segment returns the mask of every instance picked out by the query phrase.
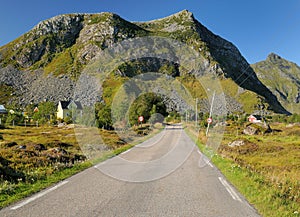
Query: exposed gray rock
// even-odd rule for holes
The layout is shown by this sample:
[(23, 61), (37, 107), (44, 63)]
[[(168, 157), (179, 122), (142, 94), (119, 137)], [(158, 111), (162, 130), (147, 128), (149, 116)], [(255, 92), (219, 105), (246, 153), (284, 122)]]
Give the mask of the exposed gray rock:
[[(230, 78), (241, 87), (263, 95), (271, 106), (276, 112), (287, 113), (274, 96), (258, 79), (250, 66), (233, 44), (214, 34), (195, 19), (191, 13), (185, 10), (169, 17), (149, 22), (137, 23), (131, 23), (112, 13), (90, 14), (73, 14), (57, 16), (41, 22), (30, 31), (8, 45), (0, 48), (0, 82), (15, 87), (18, 103), (23, 105), (31, 102), (37, 103), (45, 99), (53, 101), (68, 100), (73, 97), (78, 98), (85, 104), (99, 100), (102, 93), (101, 86), (90, 81), (88, 77), (79, 82), (81, 93), (76, 92), (74, 97), (74, 88), (76, 83), (70, 79), (70, 73), (78, 77), (83, 67), (100, 54), (103, 49), (111, 47), (124, 40), (143, 36), (160, 35), (163, 31), (168, 37), (179, 40), (191, 47), (197, 48), (197, 52), (205, 57), (203, 64), (209, 70), (204, 73), (213, 73), (223, 78)], [(216, 103), (214, 107), (214, 114), (223, 114), (227, 111), (240, 111), (241, 107), (235, 99), (225, 95), (216, 96)], [(171, 92), (166, 99), (170, 108), (180, 108), (185, 110), (190, 107), (175, 92)], [(51, 75), (44, 75), (43, 69), (51, 63), (56, 64), (53, 60), (58, 60), (62, 66), (63, 75), (58, 77)], [(154, 42), (151, 52), (157, 51), (163, 46)], [(165, 58), (174, 57), (173, 52), (164, 52)], [(188, 72), (200, 77), (204, 72)], [(125, 71), (115, 70), (121, 74), (126, 75)], [(116, 49), (125, 49), (127, 45), (123, 43), (122, 47)], [(71, 60), (64, 59), (67, 52)], [(203, 111), (208, 103), (204, 101)], [(189, 37), (192, 32), (196, 38)], [(224, 96), (229, 103), (223, 102)], [(14, 65), (18, 70), (8, 65)], [(150, 26), (156, 26), (153, 30)], [(69, 67), (63, 68), (64, 64)]]
[(238, 140), (234, 141), (228, 144), (229, 147), (237, 147), (242, 146), (246, 144), (244, 140)]
[(73, 97), (72, 98), (77, 101), (80, 101), (82, 105), (87, 106), (91, 106), (95, 104), (96, 102), (100, 102), (101, 101), (102, 91), (102, 87), (100, 83), (96, 80), (96, 78), (86, 74), (81, 74), (80, 79), (76, 82), (76, 86), (73, 93)]
[(69, 37), (73, 37), (78, 34), (82, 27), (82, 22), (84, 18), (84, 14), (70, 14), (68, 15), (62, 15), (56, 16), (47, 20), (45, 20), (39, 23), (34, 27), (33, 31), (36, 31), (36, 34), (40, 36), (49, 34), (58, 33), (60, 34), (61, 39), (65, 39)]
[[(216, 94), (215, 97), (212, 108), (212, 114), (219, 115), (225, 115), (229, 112), (239, 112), (243, 111), (242, 108), (241, 104), (234, 99), (234, 98), (227, 95), (223, 93), (224, 94)], [(200, 106), (199, 110), (204, 113), (209, 113), (210, 111), (211, 105), (211, 101), (210, 101), (207, 99), (201, 99), (200, 101), (199, 99)]]
[(300, 87), (298, 90), (298, 93), (295, 98), (294, 102), (298, 104), (300, 103)]
[(271, 52), (265, 60), (254, 64), (252, 66), (261, 81), (276, 95), (278, 99), (290, 112), (295, 113), (300, 113), (299, 101), (300, 103), (300, 67), (296, 64), (285, 59), (276, 54), (272, 53)]
[(47, 150), (47, 148), (42, 144), (35, 144), (34, 147), (35, 150), (40, 151)]
[(254, 135), (258, 134), (259, 130), (256, 128), (252, 126), (247, 126), (243, 131), (244, 134), (249, 135)]
[(15, 88), (15, 94), (17, 97), (17, 103), (24, 106), (30, 103), (38, 103), (45, 100), (57, 102), (60, 100), (68, 100), (73, 98), (74, 92), (74, 87), (75, 83), (69, 78), (65, 75), (58, 77), (51, 75), (44, 75), (43, 70), (30, 71), (32, 72), (25, 71), (21, 71), (9, 66), (5, 68), (0, 68), (0, 83), (4, 83)]
[(77, 37), (83, 26), (84, 15), (80, 14), (74, 14), (70, 15), (63, 15), (57, 16), (47, 20), (41, 22), (34, 27), (32, 31), (29, 32), (24, 35), (24, 40), (19, 40), (12, 48), (15, 54), (10, 58), (17, 62), (21, 67), (26, 68), (31, 66), (38, 61), (42, 59), (45, 54), (60, 52), (65, 48), (69, 47), (74, 44)]

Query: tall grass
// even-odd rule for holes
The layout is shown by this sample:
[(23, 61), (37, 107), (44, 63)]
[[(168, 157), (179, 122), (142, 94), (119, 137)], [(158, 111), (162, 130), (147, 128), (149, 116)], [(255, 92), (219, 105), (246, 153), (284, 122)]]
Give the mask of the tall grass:
[[(220, 146), (217, 153), (213, 156), (212, 161), (222, 172), (237, 188), (258, 211), (262, 216), (283, 217), (287, 217), (300, 216), (300, 136), (300, 126), (296, 125), (292, 127), (285, 127), (284, 125), (276, 124), (270, 126), (276, 130), (269, 134), (265, 135), (260, 135), (248, 136), (241, 133), (243, 128), (232, 123), (227, 127), (222, 144)], [(200, 130), (197, 146), (205, 153), (207, 151), (204, 144), (206, 139), (203, 130)], [(227, 144), (236, 140), (241, 140), (245, 141), (245, 146), (231, 148)], [(190, 136), (197, 136), (194, 131), (194, 135), (190, 130)]]
[[(162, 126), (157, 128), (152, 129), (147, 136), (140, 136), (135, 139), (131, 145), (123, 141), (115, 132), (98, 129), (99, 134), (108, 148), (108, 149), (99, 156), (92, 159), (87, 160), (83, 154), (80, 146), (77, 142), (74, 129), (67, 127), (63, 128), (51, 127), (15, 127), (0, 130), (1, 139), (0, 144), (0, 209), (14, 202), (41, 190), (55, 183), (73, 175), (95, 164), (117, 155), (127, 150), (133, 146), (149, 138), (162, 130)], [(43, 150), (36, 150), (44, 146)]]

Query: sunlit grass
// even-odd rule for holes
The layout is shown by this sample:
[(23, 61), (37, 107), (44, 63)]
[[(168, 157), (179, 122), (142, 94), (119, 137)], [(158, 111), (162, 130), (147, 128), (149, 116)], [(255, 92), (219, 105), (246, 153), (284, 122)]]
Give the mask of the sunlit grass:
[[(127, 150), (137, 144), (160, 132), (163, 128), (162, 126), (153, 128), (149, 131), (147, 136), (137, 136), (128, 143), (119, 137), (117, 133), (113, 131), (109, 131), (96, 128), (92, 130), (89, 128), (77, 128), (74, 130), (74, 125), (70, 125), (61, 128), (55, 127), (13, 127), (0, 130), (1, 137), (0, 142), (0, 208), (4, 207), (27, 196), (79, 172), (91, 166), (121, 153)], [(81, 134), (85, 134), (88, 143), (94, 145), (101, 140), (102, 144), (105, 148), (92, 158), (87, 159), (85, 156), (83, 140), (79, 140)], [(36, 150), (39, 145), (43, 145), (45, 150)], [(26, 148), (21, 148), (21, 146), (26, 146)]]
[[(238, 189), (259, 212), (262, 216), (283, 217), (300, 216), (300, 136), (300, 125), (295, 125), (289, 128), (282, 124), (274, 124), (270, 127), (275, 130), (273, 133), (262, 135), (263, 134), (250, 136), (242, 133), (244, 126), (238, 126), (234, 123), (230, 123), (225, 132), (222, 143), (212, 161), (222, 172)], [(204, 133), (205, 129), (199, 131), (198, 140), (198, 146), (204, 153), (208, 153), (205, 147), (206, 138)], [(246, 141), (251, 145), (231, 148), (227, 144), (236, 140), (240, 140)], [(195, 137), (197, 135), (190, 130), (190, 135)]]

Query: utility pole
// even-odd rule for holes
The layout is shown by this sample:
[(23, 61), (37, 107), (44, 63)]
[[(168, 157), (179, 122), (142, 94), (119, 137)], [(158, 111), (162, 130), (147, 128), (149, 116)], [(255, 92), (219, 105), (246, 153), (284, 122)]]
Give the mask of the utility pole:
[(185, 116), (185, 121), (187, 124), (188, 111), (186, 111)]
[[(215, 95), (215, 90), (213, 94), (210, 110), (209, 117), (210, 119), (212, 115), (212, 113), (213, 106)], [(210, 123), (209, 122), (207, 128), (206, 133), (206, 137), (208, 135), (209, 127), (210, 127)]]
[(195, 125), (196, 129), (198, 125), (197, 123), (198, 119), (197, 121), (198, 117), (198, 113), (197, 115), (198, 112), (197, 109), (198, 111), (197, 106), (198, 102), (198, 98), (196, 98), (195, 112)]

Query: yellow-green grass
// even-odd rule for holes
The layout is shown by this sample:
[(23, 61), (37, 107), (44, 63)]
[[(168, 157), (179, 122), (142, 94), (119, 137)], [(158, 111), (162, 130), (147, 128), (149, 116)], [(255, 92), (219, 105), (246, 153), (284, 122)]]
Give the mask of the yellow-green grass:
[(54, 184), (67, 178), (79, 172), (92, 166), (91, 162), (87, 161), (82, 163), (74, 165), (73, 167), (58, 171), (52, 174), (45, 177), (46, 178), (36, 180), (34, 183), (23, 182), (21, 181), (17, 183), (13, 183), (6, 181), (0, 183), (0, 209), (26, 197)]
[[(273, 133), (262, 135), (263, 134), (250, 136), (242, 134), (243, 127), (239, 126), (234, 123), (231, 123), (226, 129), (222, 143), (219, 148), (217, 153), (213, 156), (212, 161), (222, 172), (237, 188), (258, 211), (263, 216), (273, 216), (277, 217), (300, 216), (300, 130), (300, 125), (295, 125), (290, 127), (280, 124), (271, 125), (271, 128), (275, 130)], [(204, 153), (207, 151), (204, 145), (206, 141), (204, 129), (199, 132), (198, 142), (198, 146)], [(233, 148), (227, 145), (236, 140), (244, 140), (247, 145)], [(195, 133), (190, 135), (195, 137)]]
[[(41, 190), (53, 184), (69, 177), (91, 166), (121, 153), (127, 150), (137, 144), (160, 132), (164, 128), (161, 126), (156, 126), (145, 136), (136, 136), (130, 144), (125, 142), (126, 138), (120, 139), (116, 132), (99, 129), (92, 134), (99, 132), (98, 136), (101, 137), (108, 149), (99, 156), (89, 160), (82, 158), (72, 163), (68, 162), (52, 162), (46, 157), (52, 154), (51, 150), (60, 147), (68, 152), (65, 156), (70, 157), (79, 156), (83, 156), (82, 147), (77, 142), (76, 134), (84, 133), (89, 130), (83, 129), (75, 129), (70, 125), (61, 128), (55, 127), (13, 127), (0, 130), (0, 169), (6, 169), (7, 172), (20, 175), (17, 180), (10, 180), (6, 179), (0, 175), (0, 209), (23, 198)], [(39, 151), (34, 149), (37, 144), (41, 144), (45, 146), (47, 150)], [(21, 150), (19, 146), (26, 145), (26, 150)], [(17, 144), (11, 146), (12, 141)], [(92, 139), (96, 135), (91, 135)]]

